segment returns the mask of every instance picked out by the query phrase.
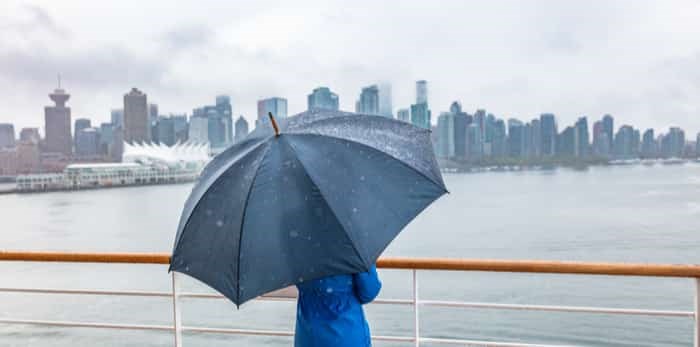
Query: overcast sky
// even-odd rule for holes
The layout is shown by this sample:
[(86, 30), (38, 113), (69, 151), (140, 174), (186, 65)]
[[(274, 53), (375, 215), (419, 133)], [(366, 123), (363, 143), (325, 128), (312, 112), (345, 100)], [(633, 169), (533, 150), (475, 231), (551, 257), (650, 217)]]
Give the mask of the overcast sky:
[(435, 117), (457, 99), (469, 113), (482, 107), (500, 117), (530, 119), (545, 111), (557, 114), (561, 128), (585, 114), (591, 124), (607, 112), (616, 117), (616, 127), (624, 123), (661, 130), (673, 124), (685, 128), (693, 138), (700, 126), (700, 1), (468, 1), (204, 1), (1, 1), (0, 10), (0, 122), (14, 122), (17, 128), (43, 125), (43, 106), (50, 104), (47, 94), (56, 87), (56, 74), (63, 75), (63, 86), (71, 95), (72, 118), (89, 117), (98, 122), (109, 120), (109, 109), (121, 107), (123, 94), (135, 86), (147, 93), (149, 101), (157, 103), (162, 113), (190, 113), (193, 107), (213, 103), (216, 94), (231, 94), (235, 114), (254, 120), (257, 99), (273, 96), (288, 98), (290, 115), (306, 109), (306, 94), (319, 85), (328, 86), (340, 96), (341, 109), (352, 110), (361, 87), (385, 80), (392, 83), (394, 110), (408, 106), (415, 98), (414, 80), (428, 80), (429, 103)]

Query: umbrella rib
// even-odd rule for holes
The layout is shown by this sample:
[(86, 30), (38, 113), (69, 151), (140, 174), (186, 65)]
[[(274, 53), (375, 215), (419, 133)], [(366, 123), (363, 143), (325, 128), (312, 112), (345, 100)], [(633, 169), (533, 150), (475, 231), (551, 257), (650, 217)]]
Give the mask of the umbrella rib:
[(244, 202), (242, 215), (241, 220), (238, 247), (236, 262), (237, 262), (236, 281), (237, 286), (236, 291), (236, 306), (239, 307), (240, 297), (240, 257), (242, 245), (244, 225), (249, 199), (254, 186), (257, 179), (257, 175), (259, 170), (263, 165), (268, 154), (271, 146), (268, 144), (264, 144), (266, 145), (265, 152), (261, 155), (260, 163), (255, 170), (252, 181), (245, 198)]
[[(296, 150), (292, 144), (285, 140), (284, 142), (289, 146), (297, 158), (297, 160), (303, 168), (306, 175), (313, 184), (321, 191), (321, 187), (318, 185), (310, 174), (303, 162), (299, 158), (299, 156)], [(369, 267), (369, 265), (362, 254), (357, 248), (356, 243), (353, 239), (351, 233), (345, 232), (351, 242), (353, 249), (357, 255), (364, 265)], [(331, 205), (325, 198), (323, 193), (321, 193), (321, 198), (333, 215), (339, 225), (343, 225), (341, 221)], [(345, 230), (344, 226), (342, 230)]]

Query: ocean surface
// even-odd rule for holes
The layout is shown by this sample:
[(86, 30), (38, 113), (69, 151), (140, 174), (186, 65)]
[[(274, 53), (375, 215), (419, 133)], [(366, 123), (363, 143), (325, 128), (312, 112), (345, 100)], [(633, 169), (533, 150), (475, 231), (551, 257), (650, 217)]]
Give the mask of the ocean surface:
[[(679, 263), (700, 263), (700, 163), (680, 165), (596, 167), (580, 171), (561, 169), (546, 171), (494, 172), (444, 176), (451, 193), (440, 199), (411, 223), (387, 250), (384, 255), (405, 256)], [(180, 211), (191, 185), (172, 185), (23, 195), (0, 195), (0, 249), (126, 252), (170, 252)], [(421, 332), (422, 336), (587, 346), (692, 346), (692, 319), (573, 313), (561, 313), (425, 307), (421, 309)], [(692, 280), (676, 279), (487, 273), (419, 272), (421, 298), (425, 299), (531, 304), (571, 305), (692, 311), (694, 289)], [(148, 298), (0, 293), (0, 319), (4, 318), (172, 325), (172, 308), (170, 298)], [(168, 291), (171, 285), (166, 266), (146, 265), (18, 263), (0, 262), (0, 287)], [(171, 333), (85, 328), (62, 328), (0, 324), (0, 346), (172, 346), (173, 338)], [(233, 304), (219, 299), (183, 299), (183, 324), (193, 326), (293, 330), (296, 304), (289, 302), (250, 302), (237, 311)], [(414, 325), (411, 306), (370, 305), (366, 310), (374, 334), (411, 336)], [(186, 333), (183, 346), (291, 346), (291, 337), (244, 337), (228, 335)], [(411, 298), (411, 280), (408, 271), (379, 271), (384, 283), (381, 298)], [(210, 292), (206, 287), (185, 277), (182, 285), (186, 291)], [(376, 342), (375, 346), (399, 346), (404, 344)]]

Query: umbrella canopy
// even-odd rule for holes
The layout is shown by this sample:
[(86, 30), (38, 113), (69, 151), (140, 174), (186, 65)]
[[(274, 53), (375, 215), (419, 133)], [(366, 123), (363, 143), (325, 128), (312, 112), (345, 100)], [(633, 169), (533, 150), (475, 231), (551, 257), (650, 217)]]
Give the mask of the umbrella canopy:
[(412, 219), (446, 191), (434, 154), (428, 130), (389, 118), (334, 111), (313, 110), (280, 121), (278, 137), (269, 122), (260, 125), (245, 139), (216, 156), (205, 168), (185, 204), (179, 224), (169, 270), (187, 274), (211, 286), (238, 305), (267, 292), (319, 277), (367, 271), (387, 246)]

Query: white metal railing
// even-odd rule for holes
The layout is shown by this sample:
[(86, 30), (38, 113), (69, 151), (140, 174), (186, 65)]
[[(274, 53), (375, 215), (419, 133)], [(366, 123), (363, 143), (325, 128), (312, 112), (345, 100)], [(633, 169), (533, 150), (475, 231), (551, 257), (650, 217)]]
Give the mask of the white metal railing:
[[(564, 347), (559, 345), (439, 338), (420, 336), (420, 307), (451, 307), (508, 310), (526, 310), (539, 311), (675, 317), (694, 318), (694, 347), (700, 347), (700, 325), (698, 317), (700, 310), (700, 266), (613, 264), (540, 262), (475, 261), (443, 260), (409, 259), (387, 259), (378, 263), (379, 267), (409, 270), (412, 275), (412, 295), (410, 299), (377, 299), (372, 303), (379, 305), (405, 305), (413, 307), (413, 336), (398, 336), (372, 335), (373, 340), (382, 341), (409, 342), (418, 347), (422, 343), (469, 346), (512, 347)], [(422, 300), (419, 295), (419, 271), (442, 270), (458, 270), (459, 266), (464, 271), (486, 271), (487, 267), (495, 271), (585, 274), (685, 277), (694, 279), (695, 291), (694, 311), (653, 310), (624, 308), (512, 304), (454, 301)], [(266, 330), (206, 327), (202, 326), (186, 326), (182, 324), (180, 298), (215, 299), (225, 299), (222, 295), (205, 293), (182, 292), (179, 288), (179, 274), (171, 273), (171, 291), (80, 290), (76, 289), (31, 288), (0, 288), (0, 293), (23, 293), (30, 294), (118, 296), (171, 298), (173, 309), (173, 325), (157, 325), (49, 320), (19, 319), (0, 317), (0, 324), (18, 324), (63, 327), (81, 327), (111, 329), (166, 331), (173, 331), (174, 347), (182, 347), (182, 332), (291, 337), (294, 331), (280, 330)], [(116, 258), (115, 262), (130, 263), (164, 263), (162, 258), (150, 258), (146, 255), (120, 255), (124, 258)], [(72, 254), (65, 257), (66, 261), (91, 262), (89, 261), (109, 263), (110, 254), (103, 254), (98, 257), (87, 259)], [(296, 297), (288, 295), (259, 296), (256, 300), (269, 301), (294, 301)], [(17, 254), (10, 256), (0, 251), (0, 260), (20, 260)], [(42, 257), (28, 257), (36, 261)], [(42, 261), (62, 261), (53, 259)], [(560, 268), (551, 268), (555, 264)], [(519, 269), (520, 265), (528, 268)]]

